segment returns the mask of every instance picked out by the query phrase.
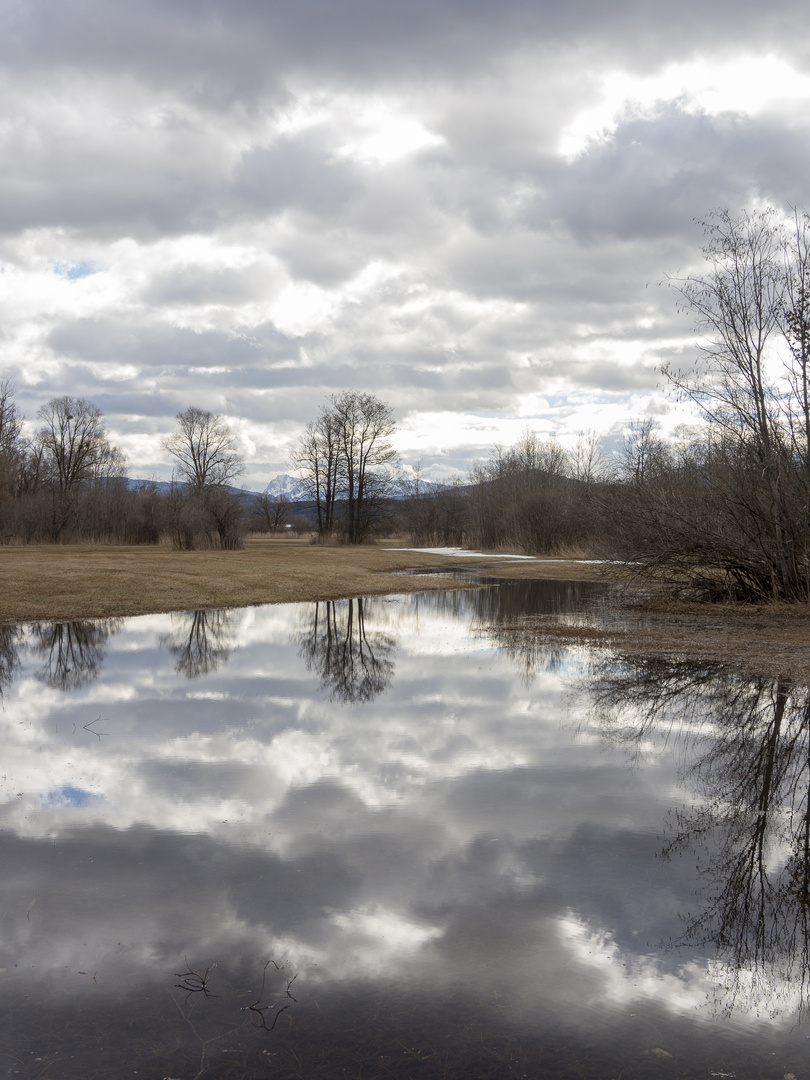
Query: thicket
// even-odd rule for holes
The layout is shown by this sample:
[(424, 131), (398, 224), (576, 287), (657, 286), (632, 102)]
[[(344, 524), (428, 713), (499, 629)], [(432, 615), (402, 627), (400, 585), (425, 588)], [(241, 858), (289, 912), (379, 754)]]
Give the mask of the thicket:
[(615, 550), (644, 573), (655, 574), (706, 594), (752, 600), (807, 601), (810, 597), (810, 218), (801, 212), (787, 225), (771, 210), (734, 216), (722, 210), (705, 221), (704, 272), (667, 280), (698, 332), (696, 361), (684, 369), (664, 369), (675, 391), (698, 406), (704, 417), (703, 429), (681, 446), (664, 444), (650, 431), (640, 432), (628, 481), (616, 490), (617, 502), (610, 522)]
[(438, 489), (424, 485), (418, 475), (412, 480), (403, 511), (404, 522), (413, 544), (514, 550), (529, 554), (582, 554), (591, 550), (599, 533), (606, 503), (604, 492), (610, 473), (595, 436), (582, 437), (573, 451), (566, 451), (556, 439), (542, 439), (528, 429), (512, 448), (496, 447), (490, 459), (472, 471), (466, 480)]

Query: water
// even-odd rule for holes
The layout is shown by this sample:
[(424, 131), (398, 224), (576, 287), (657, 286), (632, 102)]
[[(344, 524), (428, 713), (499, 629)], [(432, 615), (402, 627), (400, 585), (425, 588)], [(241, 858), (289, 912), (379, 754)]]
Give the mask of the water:
[(3, 750), (0, 778), (0, 1071), (20, 1078), (365, 1077), (776, 1077), (805, 1075), (809, 1029), (799, 1021), (807, 993), (809, 927), (808, 694), (782, 680), (739, 680), (705, 666), (622, 660), (584, 646), (544, 649), (501, 629), (529, 610), (574, 622), (598, 619), (606, 590), (585, 584), (516, 582), (478, 590), (0, 630)]

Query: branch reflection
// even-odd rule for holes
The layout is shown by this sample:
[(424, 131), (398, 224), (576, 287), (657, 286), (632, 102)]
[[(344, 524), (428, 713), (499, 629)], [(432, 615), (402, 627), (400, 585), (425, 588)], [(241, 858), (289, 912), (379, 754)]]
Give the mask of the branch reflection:
[(386, 690), (393, 676), (394, 666), (391, 656), (396, 646), (395, 637), (378, 630), (369, 630), (366, 625), (366, 602), (362, 598), (349, 600), (316, 602), (307, 623), (297, 634), (300, 646), (299, 653), (304, 659), (308, 669), (314, 672), (331, 699), (347, 703), (368, 703)]
[(699, 799), (673, 812), (671, 832), (663, 857), (688, 856), (697, 862), (702, 884), (700, 910), (684, 917), (683, 944), (713, 945), (719, 962), (716, 973), (723, 983), (716, 1002), (726, 1013), (743, 1004), (776, 1014), (789, 1005), (804, 1011), (810, 1003), (810, 691), (783, 678), (744, 679), (729, 673), (656, 659), (633, 660), (620, 667), (606, 663), (598, 669), (590, 688), (602, 725), (613, 740), (633, 747), (635, 753), (663, 730), (689, 750), (685, 778)]
[(172, 614), (173, 629), (170, 633), (161, 635), (160, 645), (176, 657), (175, 671), (190, 679), (215, 672), (227, 661), (234, 647), (241, 619), (240, 613), (227, 609), (202, 609)]
[(44, 663), (37, 677), (51, 687), (65, 691), (82, 687), (98, 678), (106, 651), (107, 639), (122, 628), (123, 619), (105, 619), (35, 624), (32, 633), (32, 648), (34, 653), (44, 657)]
[(0, 698), (5, 690), (12, 682), (19, 665), (19, 649), (22, 639), (22, 632), (20, 627), (12, 625), (0, 625)]

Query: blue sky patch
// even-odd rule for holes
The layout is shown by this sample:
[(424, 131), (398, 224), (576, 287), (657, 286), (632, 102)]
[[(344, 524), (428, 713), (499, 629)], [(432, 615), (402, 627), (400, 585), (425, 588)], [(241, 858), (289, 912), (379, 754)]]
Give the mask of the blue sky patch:
[(52, 265), (56, 273), (71, 280), (79, 279), (99, 272), (99, 268), (90, 262), (83, 260), (77, 261), (53, 261)]
[(59, 806), (82, 807), (99, 798), (97, 794), (72, 786), (67, 785), (46, 795), (42, 801), (42, 806)]

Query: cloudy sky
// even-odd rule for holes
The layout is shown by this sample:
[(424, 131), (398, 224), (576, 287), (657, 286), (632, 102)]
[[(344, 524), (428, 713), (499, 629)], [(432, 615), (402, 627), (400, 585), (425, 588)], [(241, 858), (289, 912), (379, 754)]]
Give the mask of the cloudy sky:
[(48, 398), (67, 393), (88, 397), (102, 409), (134, 475), (166, 479), (171, 471), (160, 445), (177, 411), (192, 403), (227, 415), (238, 432), (251, 488), (288, 469), (289, 448), (328, 395), (351, 386), (378, 394), (396, 409), (403, 459), (423, 462), (430, 477), (451, 475), (529, 427), (568, 440), (587, 428), (616, 433), (628, 419), (653, 411), (669, 428), (679, 419), (663, 401), (657, 365), (689, 347), (689, 328), (659, 280), (694, 263), (702, 235), (693, 220), (715, 207), (804, 204), (810, 153), (810, 52), (806, 7), (798, 1), (683, 3), (511, 0), (152, 0), (0, 0), (0, 370), (17, 384), (19, 405), (30, 419)]

